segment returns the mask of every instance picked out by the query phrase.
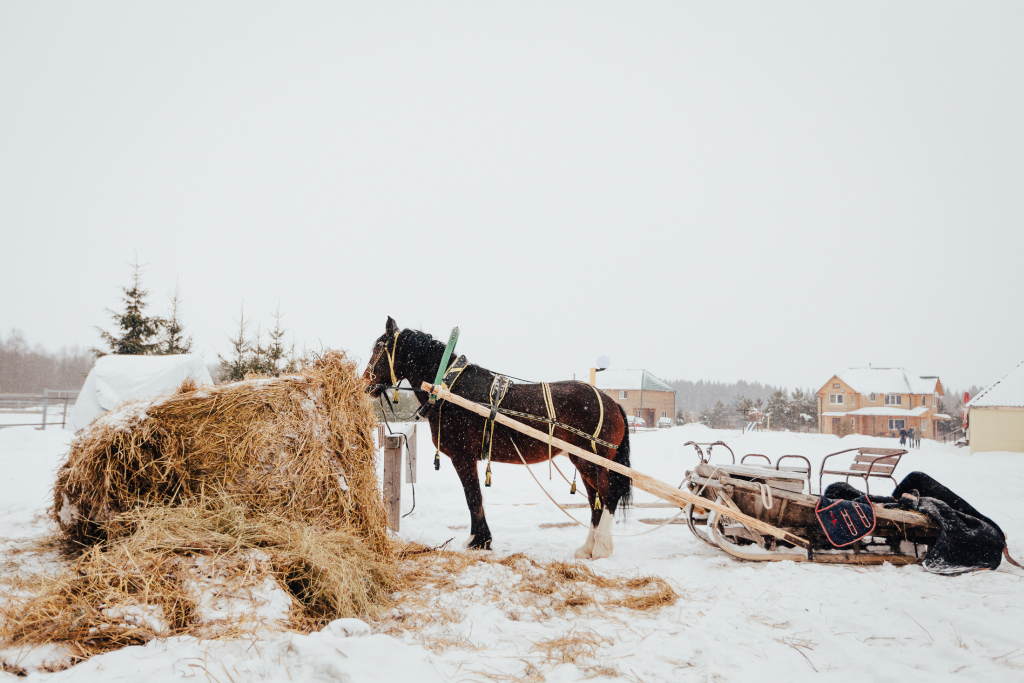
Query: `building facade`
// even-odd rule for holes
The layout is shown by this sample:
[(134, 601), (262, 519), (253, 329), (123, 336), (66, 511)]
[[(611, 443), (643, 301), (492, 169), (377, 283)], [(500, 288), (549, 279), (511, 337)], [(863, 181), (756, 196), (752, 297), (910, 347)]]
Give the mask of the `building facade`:
[(971, 452), (1005, 451), (1016, 452), (1024, 452), (1024, 361), (1001, 379), (980, 392), (967, 403), (968, 417), (968, 437)]
[(938, 400), (945, 392), (937, 376), (912, 376), (901, 368), (855, 368), (834, 376), (818, 391), (819, 417), (819, 433), (844, 435), (852, 433), (876, 436), (897, 436), (901, 429), (920, 428), (923, 438), (936, 438), (938, 434), (937, 422), (950, 418), (938, 412)]
[(645, 370), (605, 370), (595, 374), (595, 386), (608, 395), (625, 409), (627, 415), (642, 418), (648, 427), (656, 426), (660, 418), (673, 418), (675, 413), (675, 390), (666, 383)]

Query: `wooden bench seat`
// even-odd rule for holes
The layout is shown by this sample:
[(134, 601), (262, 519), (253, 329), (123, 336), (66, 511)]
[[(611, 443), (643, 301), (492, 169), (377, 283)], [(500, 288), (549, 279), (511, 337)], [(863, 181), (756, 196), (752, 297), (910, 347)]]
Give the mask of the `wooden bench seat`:
[[(892, 480), (894, 484), (899, 484), (893, 475), (900, 459), (908, 451), (900, 449), (868, 448), (858, 448), (845, 450), (827, 455), (822, 462), (819, 477), (819, 492), (823, 493), (823, 476), (826, 474), (845, 477), (847, 483), (851, 477), (861, 478), (865, 481), (866, 493), (870, 493), (870, 478), (886, 478)], [(846, 469), (826, 469), (827, 460), (836, 455), (852, 452), (857, 453), (851, 465)]]

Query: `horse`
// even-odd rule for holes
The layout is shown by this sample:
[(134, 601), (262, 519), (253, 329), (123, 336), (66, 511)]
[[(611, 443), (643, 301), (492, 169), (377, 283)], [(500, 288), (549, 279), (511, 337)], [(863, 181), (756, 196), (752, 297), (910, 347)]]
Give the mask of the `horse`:
[[(538, 464), (563, 452), (555, 447), (519, 433), (442, 399), (428, 406), (429, 394), (419, 389), (424, 381), (433, 383), (447, 345), (424, 332), (399, 328), (393, 318), (388, 317), (385, 333), (376, 340), (369, 363), (363, 375), (368, 384), (366, 391), (375, 398), (406, 379), (411, 385), (430, 426), (431, 438), (437, 450), (449, 457), (462, 483), (471, 520), (470, 534), (464, 548), (489, 550), (493, 539), (484, 513), (477, 463), (481, 458), (485, 428), (490, 430), (490, 460), (497, 463)], [(629, 466), (630, 446), (625, 412), (610, 396), (583, 382), (563, 381), (546, 384), (555, 416), (553, 436), (624, 465)], [(591, 522), (586, 543), (574, 552), (578, 559), (597, 559), (610, 556), (613, 549), (611, 527), (617, 509), (625, 510), (632, 502), (632, 479), (572, 455), (568, 455), (584, 483), (591, 509)], [(511, 383), (500, 402), (500, 408), (547, 418), (545, 384)], [(472, 401), (488, 405), (497, 374), (474, 364), (467, 364), (448, 389)], [(518, 421), (549, 432), (549, 425), (509, 415)]]

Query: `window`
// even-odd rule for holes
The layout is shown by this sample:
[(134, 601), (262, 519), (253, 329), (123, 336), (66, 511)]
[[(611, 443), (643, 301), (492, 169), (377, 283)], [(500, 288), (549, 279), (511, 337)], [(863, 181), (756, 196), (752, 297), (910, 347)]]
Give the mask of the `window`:
[(843, 394), (829, 394), (829, 404), (844, 404), (843, 398)]
[(637, 409), (636, 412), (636, 417), (641, 418), (642, 418), (642, 411), (639, 409)]
[(619, 393), (619, 398), (622, 399), (626, 399), (627, 397), (627, 393), (629, 393), (625, 390), (620, 390)]
[(887, 394), (885, 397), (885, 405), (902, 405), (902, 395), (898, 394)]
[(667, 411), (663, 411), (662, 416), (663, 418), (667, 418), (668, 416), (668, 415)]
[(923, 419), (921, 423), (921, 428), (922, 432), (926, 432), (928, 427), (927, 426), (927, 419)]
[(877, 394), (875, 393), (870, 393), (869, 396), (869, 401), (873, 402), (877, 401)]
[(856, 402), (856, 396), (855, 394), (851, 394), (850, 399), (850, 406), (854, 406)]
[(899, 430), (905, 428), (905, 420), (901, 419), (889, 419), (889, 430)]
[(834, 389), (840, 389), (842, 385), (838, 384), (833, 384), (832, 387)]
[(928, 404), (928, 396), (926, 395), (922, 395), (922, 405), (927, 406)]

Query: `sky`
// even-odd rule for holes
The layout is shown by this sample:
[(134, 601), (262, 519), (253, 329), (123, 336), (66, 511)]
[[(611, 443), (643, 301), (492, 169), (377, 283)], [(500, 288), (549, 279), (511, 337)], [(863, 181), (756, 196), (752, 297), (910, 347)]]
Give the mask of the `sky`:
[(208, 362), (225, 352), (240, 311), (266, 328), (278, 307), (298, 346), (345, 349), (365, 362), (388, 317), (441, 338), (460, 326), (459, 353), (493, 370), (537, 381), (581, 377), (601, 354), (616, 368), (644, 368), (665, 379), (745, 380), (816, 388), (849, 366), (901, 366), (957, 387), (994, 381), (1024, 358), (1024, 40), (1024, 6), (1019, 3), (630, 3), (590, 2), (451, 3), (0, 3), (0, 334), (15, 328), (45, 347), (95, 346), (137, 258), (155, 315), (168, 312), (170, 292), (179, 287), (187, 331)]

